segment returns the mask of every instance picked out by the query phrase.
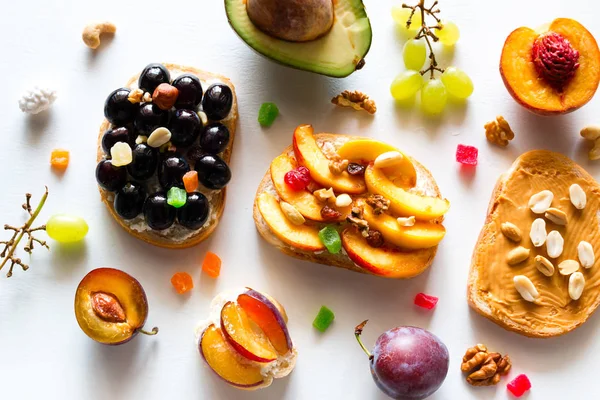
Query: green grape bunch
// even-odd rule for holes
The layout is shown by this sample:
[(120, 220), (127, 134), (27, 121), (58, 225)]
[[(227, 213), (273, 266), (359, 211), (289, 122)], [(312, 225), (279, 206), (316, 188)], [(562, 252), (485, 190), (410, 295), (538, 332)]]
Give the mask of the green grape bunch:
[[(472, 93), (474, 89), (471, 79), (464, 71), (452, 66), (443, 69), (439, 67), (431, 42), (439, 42), (445, 46), (454, 46), (460, 38), (460, 31), (455, 23), (438, 18), (440, 11), (437, 7), (439, 1), (434, 1), (430, 7), (425, 7), (425, 0), (420, 0), (418, 4), (411, 6), (404, 4), (392, 7), (392, 16), (400, 33), (408, 39), (404, 45), (402, 55), (406, 70), (397, 75), (391, 85), (390, 90), (394, 100), (408, 100), (420, 92), (421, 98), (421, 110), (427, 114), (434, 115), (442, 113), (446, 106), (449, 96), (462, 100), (468, 98)], [(426, 21), (428, 16), (435, 21), (435, 25), (428, 25)], [(427, 58), (429, 58), (429, 65), (425, 67)], [(435, 77), (436, 72), (442, 75), (438, 78)], [(429, 79), (423, 78), (429, 73)]]

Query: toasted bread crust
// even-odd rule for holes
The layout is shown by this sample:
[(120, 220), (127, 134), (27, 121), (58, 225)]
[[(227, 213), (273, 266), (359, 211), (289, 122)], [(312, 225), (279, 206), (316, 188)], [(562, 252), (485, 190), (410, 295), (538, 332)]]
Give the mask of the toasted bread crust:
[[(258, 208), (257, 200), (261, 193), (268, 192), (275, 194), (270, 172), (268, 169), (260, 183), (256, 193), (253, 209), (253, 216), (257, 230), (264, 239), (285, 254), (295, 258), (320, 264), (338, 267), (361, 273), (375, 275), (371, 272), (362, 268), (354, 263), (343, 251), (338, 254), (332, 254), (325, 251), (318, 253), (300, 250), (284, 243), (274, 235), (264, 220)], [(439, 189), (431, 173), (421, 164), (411, 157), (411, 161), (414, 165), (417, 172), (417, 188), (427, 191), (429, 195), (441, 197)], [(314, 134), (316, 141), (321, 140), (332, 143), (337, 143), (336, 147), (339, 147), (340, 143), (355, 139), (367, 139), (348, 135), (325, 133)], [(437, 251), (437, 246), (427, 249), (417, 250), (428, 253), (425, 259), (421, 273), (425, 271), (432, 263)], [(281, 154), (293, 154), (293, 146), (289, 145)], [(435, 222), (441, 222), (444, 218), (440, 218)]]
[[(127, 224), (122, 219), (115, 211), (112, 200), (110, 199), (111, 193), (98, 186), (100, 192), (101, 200), (106, 206), (113, 218), (131, 235), (153, 245), (166, 248), (188, 248), (200, 243), (208, 237), (216, 228), (222, 215), (225, 206), (226, 192), (226, 188), (224, 188), (217, 194), (213, 195), (210, 204), (210, 214), (207, 223), (196, 233), (183, 241), (177, 242), (156, 234), (151, 230), (140, 232), (134, 230)], [(231, 156), (237, 123), (238, 115), (237, 99), (235, 89), (230, 80), (224, 76), (207, 72), (191, 67), (168, 63), (162, 63), (170, 71), (175, 70), (196, 75), (201, 80), (205, 80), (217, 79), (226, 84), (232, 89), (233, 95), (233, 101), (232, 106), (228, 120), (224, 122), (230, 133), (230, 140), (227, 147), (222, 153), (222, 157), (225, 162), (229, 163)], [(97, 162), (99, 162), (104, 158), (104, 154), (101, 143), (102, 137), (106, 130), (110, 128), (110, 124), (105, 118), (99, 128), (97, 151)], [(137, 81), (139, 77), (139, 73), (129, 79), (125, 86), (129, 87)], [(214, 215), (214, 219), (210, 217)]]
[(557, 174), (567, 174), (577, 177), (581, 177), (594, 183), (596, 188), (600, 191), (600, 187), (584, 169), (564, 155), (544, 150), (534, 150), (523, 154), (517, 158), (509, 170), (500, 176), (493, 191), (489, 205), (486, 218), (473, 253), (467, 288), (467, 299), (470, 306), (477, 312), (505, 329), (533, 338), (547, 338), (562, 335), (571, 331), (582, 325), (596, 309), (600, 303), (600, 294), (594, 303), (583, 313), (580, 318), (570, 325), (553, 329), (537, 330), (525, 325), (519, 324), (512, 320), (494, 313), (493, 308), (482, 294), (480, 287), (479, 269), (485, 267), (477, 263), (479, 254), (487, 250), (484, 246), (492, 240), (497, 233), (494, 222), (494, 214), (500, 203), (500, 199), (506, 189), (507, 185), (513, 177), (515, 172), (526, 162), (531, 168), (537, 168), (544, 170), (555, 167)]

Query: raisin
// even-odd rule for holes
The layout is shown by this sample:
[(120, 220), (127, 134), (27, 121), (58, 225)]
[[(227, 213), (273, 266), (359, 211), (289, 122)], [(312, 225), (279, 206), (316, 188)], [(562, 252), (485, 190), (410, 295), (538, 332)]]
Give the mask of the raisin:
[(376, 248), (380, 247), (384, 244), (384, 240), (383, 236), (380, 231), (369, 229), (368, 231), (368, 235), (366, 238), (367, 243), (372, 247)]
[(366, 167), (362, 165), (357, 163), (350, 163), (347, 168), (347, 171), (350, 175), (355, 176), (363, 176), (365, 172)]
[(342, 214), (341, 213), (326, 205), (322, 208), (320, 213), (322, 218), (327, 221), (332, 220), (336, 220), (340, 218)]

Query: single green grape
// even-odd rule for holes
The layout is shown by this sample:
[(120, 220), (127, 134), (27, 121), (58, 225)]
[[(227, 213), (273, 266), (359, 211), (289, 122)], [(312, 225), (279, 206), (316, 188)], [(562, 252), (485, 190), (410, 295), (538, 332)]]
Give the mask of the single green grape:
[(413, 39), (407, 41), (404, 46), (403, 51), (403, 58), (406, 68), (412, 70), (420, 70), (423, 66), (425, 62), (426, 58), (426, 45), (424, 40), (420, 39)]
[(421, 75), (418, 71), (410, 70), (406, 70), (397, 75), (391, 85), (390, 90), (392, 95), (394, 99), (399, 100), (404, 100), (409, 98), (415, 95), (423, 85), (423, 79)]
[(444, 85), (440, 79), (431, 79), (426, 82), (421, 91), (421, 108), (425, 113), (433, 115), (441, 113), (445, 108), (447, 101), (447, 91)]
[(82, 240), (86, 235), (89, 229), (86, 221), (82, 218), (77, 216), (66, 214), (56, 214), (49, 218), (46, 224), (46, 231), (49, 237), (59, 242), (63, 243), (76, 242)]
[(465, 72), (455, 67), (452, 66), (445, 69), (444, 73), (441, 76), (441, 80), (449, 93), (459, 99), (466, 99), (473, 93), (474, 87), (471, 79)]
[(422, 24), (422, 21), (420, 12), (416, 12), (411, 19), (411, 23), (410, 28), (406, 29), (406, 23), (411, 14), (411, 10), (400, 6), (394, 6), (391, 11), (392, 17), (396, 23), (399, 31), (407, 36), (414, 36), (420, 28)]
[(452, 46), (458, 41), (460, 37), (460, 33), (459, 29), (456, 24), (450, 21), (441, 21), (442, 28), (434, 32), (438, 36), (439, 40), (443, 45)]
[(167, 203), (172, 206), (176, 208), (180, 208), (186, 204), (187, 200), (187, 192), (183, 189), (173, 186), (167, 193)]

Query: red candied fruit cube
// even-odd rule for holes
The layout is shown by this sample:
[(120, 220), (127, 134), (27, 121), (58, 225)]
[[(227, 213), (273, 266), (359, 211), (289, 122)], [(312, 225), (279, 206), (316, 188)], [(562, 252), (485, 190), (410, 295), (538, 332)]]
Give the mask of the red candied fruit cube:
[(414, 304), (418, 306), (429, 310), (433, 309), (436, 305), (439, 299), (438, 297), (428, 295), (424, 293), (419, 293), (415, 296), (414, 303)]
[(460, 163), (465, 165), (476, 166), (478, 161), (478, 149), (473, 146), (458, 144), (456, 152), (456, 161)]
[(517, 375), (517, 377), (507, 384), (507, 389), (516, 397), (520, 397), (527, 391), (531, 389), (531, 384), (527, 376), (523, 374)]
[(311, 180), (310, 173), (308, 169), (303, 166), (301, 166), (293, 170), (289, 171), (285, 174), (284, 179), (285, 183), (289, 186), (294, 190), (298, 191), (303, 190), (310, 184)]

